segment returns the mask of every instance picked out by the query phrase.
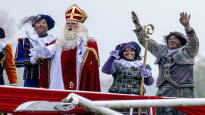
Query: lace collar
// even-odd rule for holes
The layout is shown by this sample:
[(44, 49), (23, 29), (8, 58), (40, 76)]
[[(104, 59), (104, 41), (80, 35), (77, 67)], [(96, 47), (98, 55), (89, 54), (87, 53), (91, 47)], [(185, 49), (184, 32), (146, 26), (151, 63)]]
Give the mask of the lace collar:
[(133, 61), (129, 61), (124, 59), (118, 59), (120, 60), (115, 60), (115, 62), (124, 67), (129, 67), (127, 68), (134, 67), (138, 67), (142, 66), (142, 63), (138, 60)]

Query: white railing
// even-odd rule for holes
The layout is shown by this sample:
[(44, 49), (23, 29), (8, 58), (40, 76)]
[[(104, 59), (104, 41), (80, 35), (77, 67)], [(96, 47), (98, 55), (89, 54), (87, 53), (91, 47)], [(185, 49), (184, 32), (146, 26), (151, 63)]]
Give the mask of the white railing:
[[(91, 101), (83, 97), (73, 93), (71, 94), (61, 102), (61, 104), (72, 103), (76, 103), (78, 100), (78, 104), (81, 106), (87, 107), (85, 103), (87, 103), (87, 101), (93, 105), (101, 107), (104, 107), (113, 109), (117, 109), (121, 108), (121, 109), (125, 108), (129, 108), (150, 107), (176, 107), (193, 106), (201, 106), (205, 105), (205, 98), (182, 98), (170, 99), (172, 98), (166, 99), (152, 99), (134, 100), (119, 100), (101, 101)], [(91, 106), (89, 108), (94, 110)], [(102, 113), (107, 115), (106, 113), (102, 112)]]
[[(62, 111), (68, 111), (78, 106), (82, 107), (99, 114), (110, 115), (122, 115), (122, 114), (116, 111), (112, 110), (113, 109), (117, 109), (132, 108), (161, 107), (175, 107), (194, 106), (204, 106), (205, 104), (205, 98), (180, 98), (170, 99), (172, 98), (164, 99), (153, 99), (133, 100), (119, 100), (99, 101), (92, 101), (76, 94), (75, 93), (71, 93), (64, 99), (60, 102), (47, 102), (43, 101), (27, 102), (19, 106), (16, 110), (17, 111)], [(36, 106), (41, 106), (40, 109), (37, 110)], [(130, 115), (133, 113), (131, 111)]]

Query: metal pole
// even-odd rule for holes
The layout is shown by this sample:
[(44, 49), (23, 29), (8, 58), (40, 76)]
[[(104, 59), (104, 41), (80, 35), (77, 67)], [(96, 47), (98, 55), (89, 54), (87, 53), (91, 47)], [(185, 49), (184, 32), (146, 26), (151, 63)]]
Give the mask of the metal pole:
[(97, 106), (112, 108), (131, 108), (148, 107), (177, 107), (194, 106), (205, 106), (205, 98), (180, 98), (174, 99), (168, 98), (170, 99), (154, 99), (138, 100), (120, 100), (104, 101), (93, 101), (93, 105), (94, 104)]

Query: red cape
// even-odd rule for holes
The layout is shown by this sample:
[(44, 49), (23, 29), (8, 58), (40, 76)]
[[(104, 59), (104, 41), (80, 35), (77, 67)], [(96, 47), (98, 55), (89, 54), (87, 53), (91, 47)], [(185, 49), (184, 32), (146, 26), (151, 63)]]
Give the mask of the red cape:
[[(99, 58), (98, 54), (97, 43), (94, 41), (88, 41), (86, 50), (81, 66), (79, 78), (79, 84), (76, 84), (77, 77), (76, 70), (76, 52), (77, 48), (76, 48), (69, 50), (62, 51), (61, 57), (61, 64), (63, 79), (65, 89), (70, 90), (76, 90), (76, 86), (78, 85), (79, 86), (79, 90), (86, 91), (100, 91), (100, 87), (99, 68)], [(44, 64), (46, 65), (42, 65), (41, 70), (41, 74), (39, 82), (39, 87), (48, 88), (49, 86), (49, 79), (48, 75), (49, 71), (48, 70), (50, 65), (47, 63)]]

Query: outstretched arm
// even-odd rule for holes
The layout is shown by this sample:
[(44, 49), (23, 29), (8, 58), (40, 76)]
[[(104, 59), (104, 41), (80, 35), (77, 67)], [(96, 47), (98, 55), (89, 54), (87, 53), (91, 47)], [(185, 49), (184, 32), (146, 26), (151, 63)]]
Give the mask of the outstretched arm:
[(143, 28), (142, 27), (136, 14), (133, 10), (132, 13), (132, 18), (134, 25), (135, 23), (136, 30), (141, 29), (139, 28)]
[(184, 27), (186, 31), (187, 37), (187, 39), (188, 37), (187, 42), (185, 46), (184, 49), (185, 55), (186, 53), (189, 57), (193, 58), (197, 55), (199, 47), (199, 41), (197, 37), (195, 32), (192, 27), (191, 28), (189, 21), (190, 23), (190, 15), (185, 12), (181, 12), (183, 13), (180, 13), (180, 22)]
[[(133, 10), (132, 13), (132, 18), (134, 25), (135, 23), (136, 30), (133, 31), (136, 33), (138, 40), (141, 45), (145, 47), (145, 37), (146, 37), (142, 27), (136, 14)], [(159, 52), (162, 45), (158, 44), (155, 40), (151, 39), (149, 39), (148, 51), (149, 51), (155, 56), (157, 56), (158, 52)]]

